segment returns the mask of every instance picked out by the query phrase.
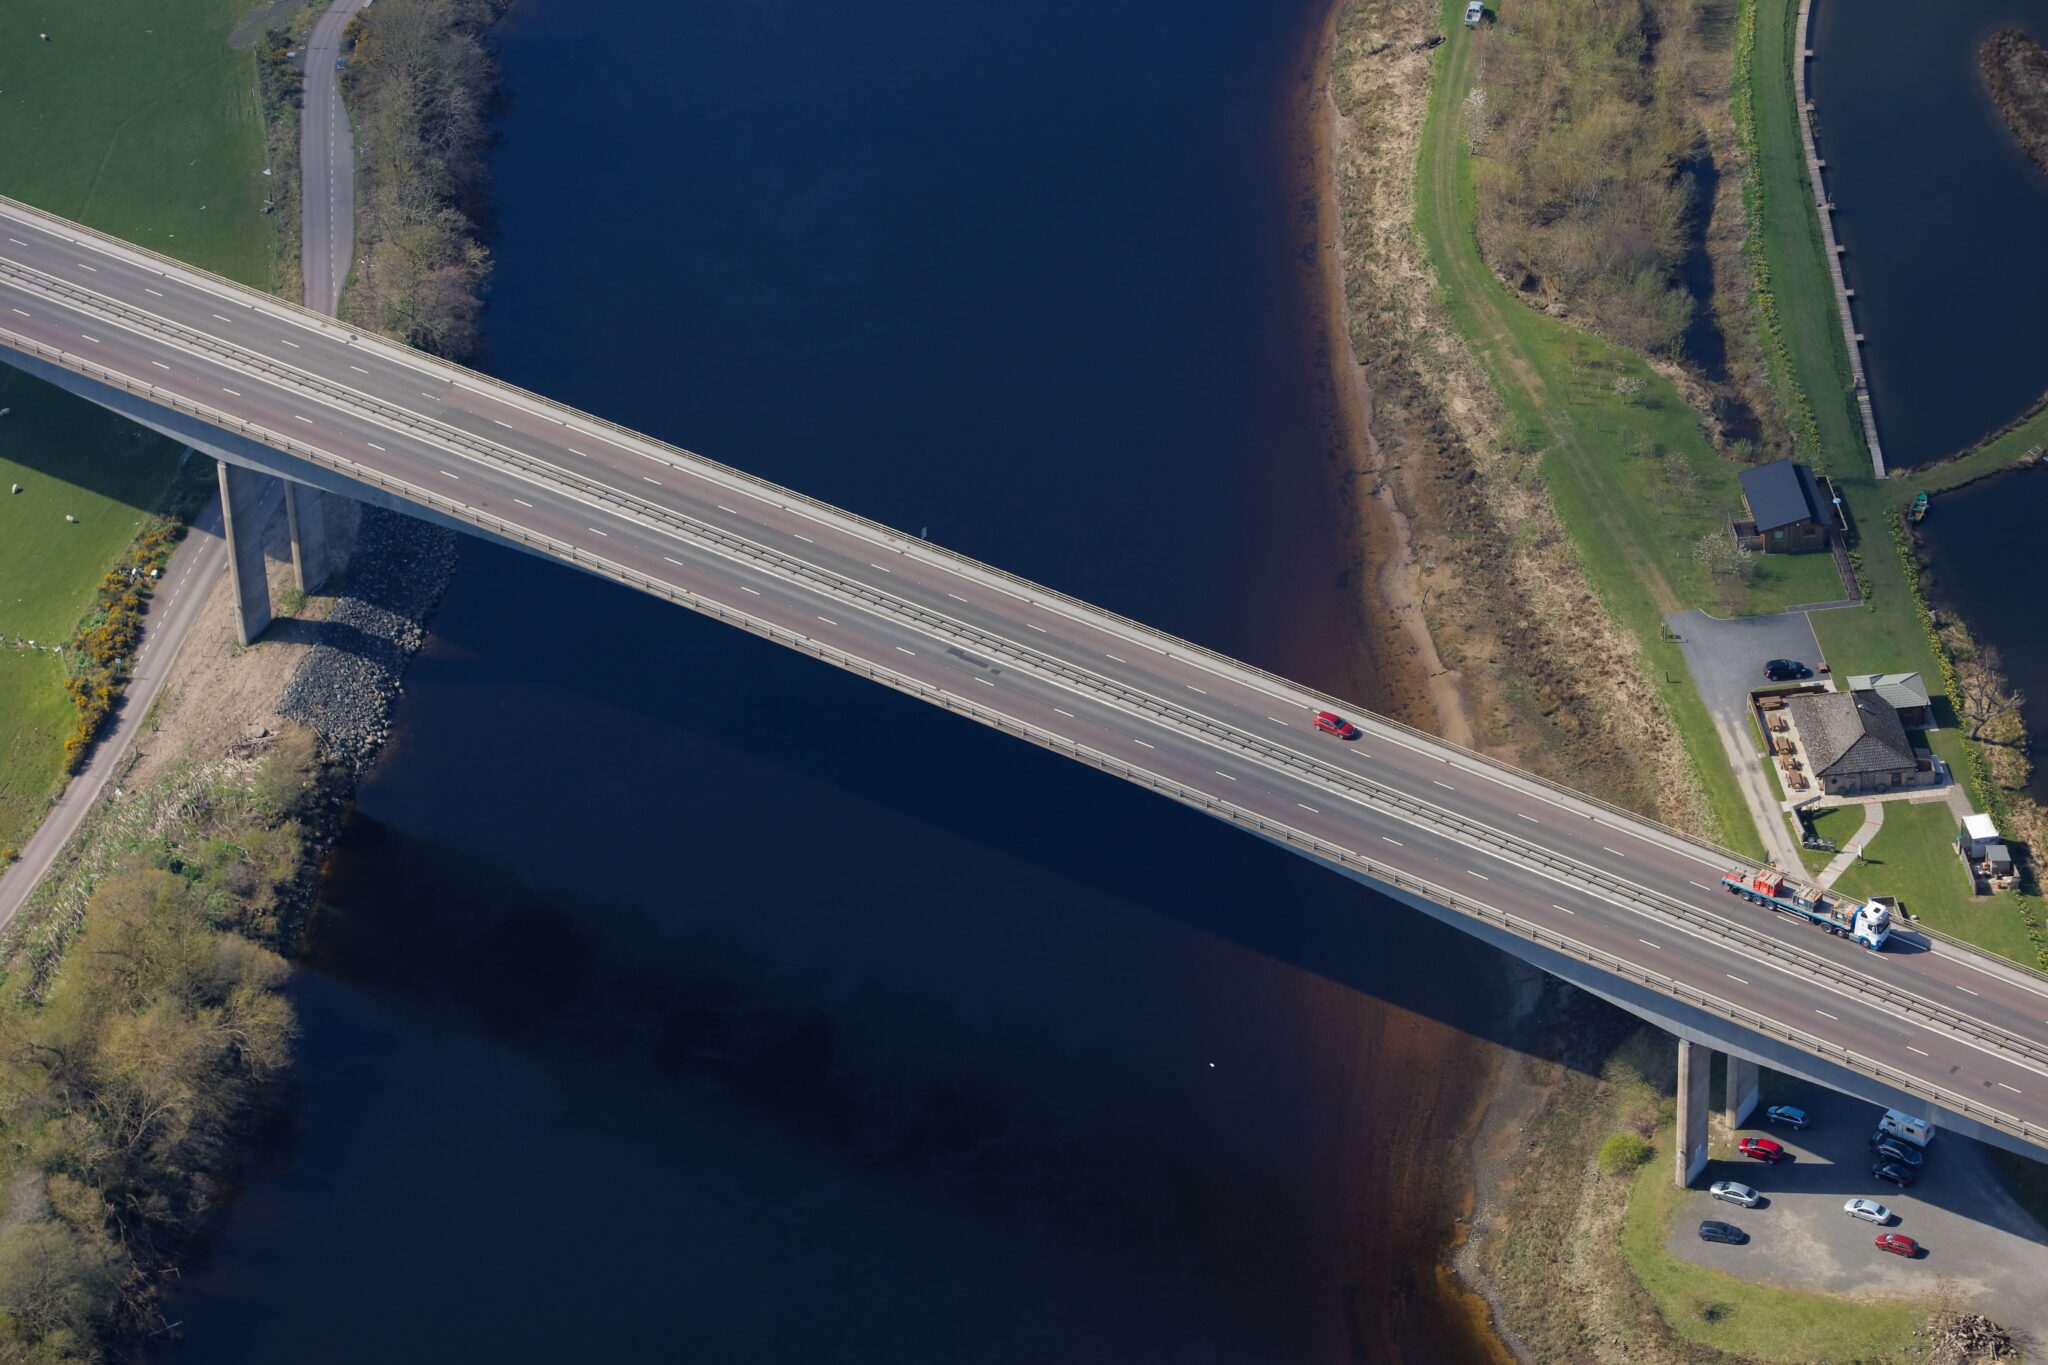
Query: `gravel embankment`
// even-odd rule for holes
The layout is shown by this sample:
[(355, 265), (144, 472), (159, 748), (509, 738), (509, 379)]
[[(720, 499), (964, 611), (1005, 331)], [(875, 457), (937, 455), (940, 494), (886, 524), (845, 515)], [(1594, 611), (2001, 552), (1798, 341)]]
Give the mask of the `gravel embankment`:
[(446, 591), (458, 558), (455, 532), (376, 507), (364, 506), (348, 573), (336, 591), (337, 603), (321, 627), (321, 638), (286, 687), (279, 710), (284, 716), (309, 727), (320, 736), (328, 752), (361, 773), (384, 742), (406, 665), (425, 640), (424, 624)]

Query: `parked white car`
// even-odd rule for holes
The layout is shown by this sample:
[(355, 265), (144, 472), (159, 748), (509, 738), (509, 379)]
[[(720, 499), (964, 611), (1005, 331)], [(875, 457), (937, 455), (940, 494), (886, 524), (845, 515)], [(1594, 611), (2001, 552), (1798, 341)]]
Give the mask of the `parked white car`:
[(1713, 1198), (1736, 1204), (1748, 1208), (1755, 1208), (1761, 1201), (1759, 1193), (1752, 1187), (1733, 1181), (1720, 1181), (1712, 1185), (1709, 1192)]
[(1844, 1206), (1844, 1211), (1855, 1218), (1878, 1225), (1888, 1225), (1894, 1216), (1887, 1206), (1873, 1200), (1859, 1198), (1850, 1200)]

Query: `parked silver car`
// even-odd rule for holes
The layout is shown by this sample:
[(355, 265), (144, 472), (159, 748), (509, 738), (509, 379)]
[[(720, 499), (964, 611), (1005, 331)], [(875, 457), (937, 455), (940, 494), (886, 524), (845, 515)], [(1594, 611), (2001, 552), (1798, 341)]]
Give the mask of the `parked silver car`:
[(1746, 1208), (1755, 1208), (1761, 1201), (1761, 1197), (1755, 1189), (1741, 1183), (1732, 1181), (1721, 1181), (1711, 1185), (1709, 1193), (1713, 1198), (1736, 1204)]

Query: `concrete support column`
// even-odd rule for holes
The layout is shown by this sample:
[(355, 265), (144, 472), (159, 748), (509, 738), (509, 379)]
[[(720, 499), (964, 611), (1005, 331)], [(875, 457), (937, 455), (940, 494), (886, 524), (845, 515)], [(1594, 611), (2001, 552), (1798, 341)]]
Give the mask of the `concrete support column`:
[(229, 568), (237, 605), (238, 636), (244, 647), (253, 643), (270, 623), (272, 614), (262, 537), (271, 511), (269, 496), (275, 477), (221, 461), (218, 468)]
[(1759, 1068), (1757, 1064), (1731, 1054), (1725, 1054), (1724, 1116), (1730, 1129), (1739, 1128), (1753, 1112), (1757, 1106), (1759, 1094)]
[(1675, 1144), (1675, 1178), (1679, 1187), (1688, 1187), (1706, 1167), (1708, 1160), (1709, 1097), (1712, 1049), (1680, 1039), (1678, 1043), (1676, 1140)]
[(284, 487), (285, 503), (296, 586), (301, 593), (312, 593), (324, 582), (329, 571), (324, 506), (325, 494), (316, 488), (286, 480)]

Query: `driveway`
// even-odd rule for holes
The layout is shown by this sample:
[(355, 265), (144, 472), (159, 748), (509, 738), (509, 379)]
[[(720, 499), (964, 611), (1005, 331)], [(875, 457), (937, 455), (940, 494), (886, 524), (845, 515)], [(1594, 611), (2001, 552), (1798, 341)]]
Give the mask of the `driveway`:
[[(1873, 1105), (1786, 1078), (1766, 1075), (1764, 1103), (1791, 1103), (1808, 1111), (1814, 1125), (1801, 1133), (1764, 1123), (1762, 1106), (1737, 1136), (1769, 1134), (1796, 1158), (1773, 1166), (1733, 1156), (1733, 1138), (1717, 1139), (1712, 1160), (1670, 1234), (1666, 1248), (1682, 1262), (1712, 1266), (1758, 1282), (1816, 1291), (1907, 1297), (1933, 1294), (1938, 1277), (1956, 1281), (1977, 1309), (2036, 1342), (2048, 1340), (2048, 1233), (2009, 1198), (1985, 1147), (1952, 1133), (1936, 1133), (1919, 1180), (1906, 1192), (1872, 1177), (1868, 1141), (1883, 1111)], [(1848, 1198), (1881, 1201), (1896, 1215), (1888, 1230), (1914, 1237), (1924, 1252), (1911, 1261), (1875, 1249), (1877, 1229), (1842, 1212)], [(1726, 1179), (1749, 1184), (1768, 1198), (1763, 1207), (1747, 1209), (1715, 1200), (1704, 1191), (1715, 1181)], [(1748, 1245), (1732, 1246), (1700, 1242), (1696, 1226), (1706, 1218), (1732, 1222), (1751, 1235)]]
[(1773, 863), (1795, 872), (1800, 866), (1797, 848), (1777, 792), (1754, 750), (1746, 708), (1747, 693), (1764, 683), (1763, 664), (1770, 658), (1789, 658), (1818, 668), (1822, 655), (1807, 615), (1803, 612), (1722, 620), (1694, 610), (1668, 616), (1665, 623), (1678, 638), (1689, 669), (1715, 725)]

